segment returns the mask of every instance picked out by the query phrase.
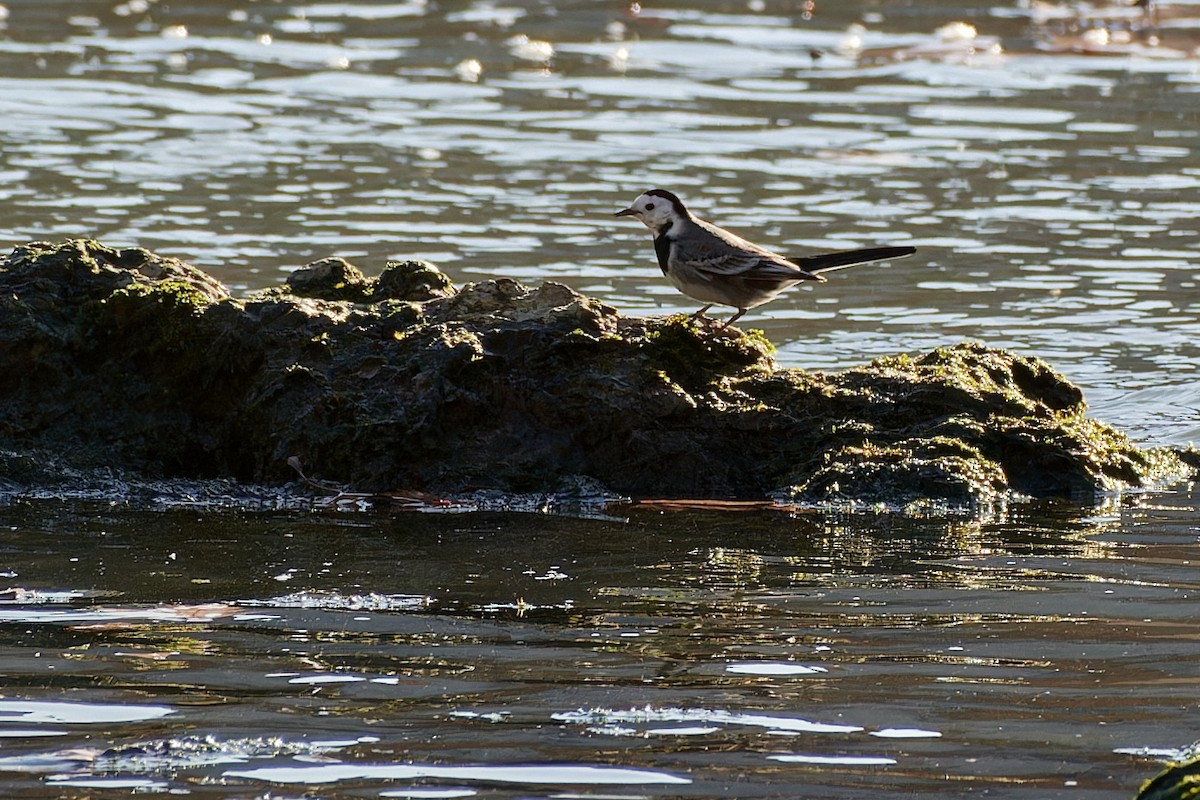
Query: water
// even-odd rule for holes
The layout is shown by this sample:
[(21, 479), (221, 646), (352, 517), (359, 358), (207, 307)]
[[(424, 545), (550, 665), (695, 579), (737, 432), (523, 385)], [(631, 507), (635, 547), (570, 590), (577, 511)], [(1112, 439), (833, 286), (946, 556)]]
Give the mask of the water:
[[(695, 310), (659, 276), (646, 231), (610, 215), (651, 185), (674, 189), (700, 214), (788, 253), (889, 243), (917, 245), (917, 258), (843, 273), (816, 289), (798, 289), (746, 318), (773, 338), (786, 365), (830, 369), (970, 338), (1044, 357), (1083, 387), (1095, 414), (1149, 443), (1188, 443), (1200, 429), (1198, 323), (1200, 8), (1164, 5), (1155, 25), (1123, 10), (1101, 19), (1041, 19), (1017, 2), (821, 3), (646, 4), (449, 2), (313, 3), (7, 0), (0, 23), (0, 244), (78, 236), (152, 248), (205, 267), (241, 294), (282, 282), (288, 270), (325, 255), (345, 255), (373, 274), (391, 257), (427, 257), (461, 283), (499, 275), (564, 282), (635, 315)], [(0, 508), (0, 672), (0, 796), (72, 798), (181, 793), (196, 797), (804, 797), (955, 796), (1125, 798), (1195, 734), (1197, 493), (1189, 486), (1088, 509), (1035, 505), (989, 521), (614, 509), (610, 519), (575, 520), (548, 516), (166, 512), (40, 501)]]
[(943, 796), (1127, 798), (1165, 757), (1195, 739), (1197, 542), (1196, 492), (1179, 490), (1088, 512), (1050, 506), (1024, 510), (1003, 521), (921, 520), (765, 512), (664, 512), (618, 507), (610, 520), (491, 514), (462, 515), (145, 512), (44, 502), (0, 511), (4, 571), (11, 589), (0, 594), (0, 781), (4, 796), (83, 798), (137, 790), (205, 798), (320, 797), (816, 797)]
[(376, 274), (388, 257), (428, 257), (461, 282), (503, 274), (529, 281), (559, 280), (635, 314), (694, 311), (659, 275), (645, 229), (610, 215), (650, 185), (673, 188), (698, 212), (787, 253), (898, 242), (921, 248), (917, 258), (842, 274), (825, 286), (796, 290), (746, 320), (767, 330), (788, 365), (827, 369), (970, 338), (1047, 357), (1084, 388), (1098, 415), (1150, 442), (1183, 443), (1197, 438), (1199, 187), (1200, 6), (1164, 6), (1156, 26), (1127, 11), (1082, 20), (1040, 19), (1016, 2), (826, 3), (739, 2), (629, 6), (583, 2), (392, 2), (302, 3), (9, 0), (0, 40), (1, 243), (82, 235), (153, 248), (205, 267), (240, 293), (278, 284), (294, 266), (328, 255), (345, 255)]

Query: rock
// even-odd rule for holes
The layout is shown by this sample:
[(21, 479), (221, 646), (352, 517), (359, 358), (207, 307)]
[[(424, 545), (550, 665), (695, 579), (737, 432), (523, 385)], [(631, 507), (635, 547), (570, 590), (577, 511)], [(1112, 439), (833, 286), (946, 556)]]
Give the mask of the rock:
[(355, 302), (365, 302), (372, 293), (372, 285), (358, 269), (344, 259), (335, 257), (323, 259), (300, 268), (291, 273), (286, 281), (288, 291), (296, 296), (314, 298)]
[(1143, 785), (1137, 795), (1135, 800), (1193, 800), (1200, 795), (1200, 755), (1197, 755), (1197, 745), (1194, 744), (1183, 757)]
[(387, 261), (384, 270), (375, 282), (371, 299), (378, 302), (386, 299), (420, 301), (425, 301), (448, 296), (454, 293), (454, 287), (451, 281), (433, 265), (421, 260)]
[(1179, 470), (1178, 457), (1161, 451), (1143, 451), (1118, 432), (1087, 417), (1082, 392), (1043, 362), (971, 343), (939, 349), (915, 359), (902, 355), (826, 377), (836, 393), (846, 399), (841, 410), (828, 405), (824, 410), (836, 415), (823, 423), (834, 430), (839, 424), (838, 413), (850, 413), (866, 427), (857, 437), (852, 431), (835, 431), (829, 447), (821, 447), (822, 463), (802, 468), (791, 488), (793, 498), (810, 501), (833, 497), (883, 497), (910, 502), (932, 496), (956, 505), (982, 500), (999, 500), (1011, 494), (1091, 500), (1097, 492), (1144, 485), (1147, 477)]
[(0, 262), (0, 450), (49, 453), (79, 467), (111, 467), (154, 476), (278, 483), (292, 478), (285, 459), (298, 455), (309, 473), (371, 492), (401, 487), (445, 494), (480, 490), (543, 491), (575, 476), (587, 476), (622, 494), (675, 497), (777, 497), (793, 501), (979, 504), (1021, 495), (1091, 499), (1099, 492), (1144, 486), (1187, 471), (1177, 455), (1139, 448), (1120, 433), (1089, 418), (1080, 391), (1043, 362), (970, 343), (827, 374), (779, 368), (761, 334), (698, 325), (686, 318), (623, 318), (613, 308), (554, 282), (533, 288), (503, 277), (458, 288), (425, 262), (394, 262), (374, 281), (341, 259), (327, 259), (293, 273), (286, 286), (238, 300), (202, 271), (138, 248), (113, 249), (92, 241), (25, 244)]

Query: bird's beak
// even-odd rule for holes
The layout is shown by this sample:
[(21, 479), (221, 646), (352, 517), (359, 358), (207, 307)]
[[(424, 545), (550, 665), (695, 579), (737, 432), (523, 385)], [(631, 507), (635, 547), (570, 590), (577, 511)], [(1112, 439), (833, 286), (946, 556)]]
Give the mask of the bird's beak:
[(622, 216), (637, 215), (640, 213), (636, 209), (632, 208), (627, 208), (617, 212), (613, 215), (618, 217)]

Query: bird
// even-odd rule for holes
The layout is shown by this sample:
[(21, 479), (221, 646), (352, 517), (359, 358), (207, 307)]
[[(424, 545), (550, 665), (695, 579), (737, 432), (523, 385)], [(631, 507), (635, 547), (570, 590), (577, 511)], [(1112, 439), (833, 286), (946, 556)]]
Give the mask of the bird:
[(916, 251), (915, 247), (893, 246), (841, 251), (790, 259), (692, 215), (678, 196), (664, 189), (650, 189), (640, 194), (631, 206), (615, 213), (616, 217), (633, 216), (640, 220), (652, 233), (658, 263), (664, 275), (682, 293), (706, 304), (691, 317), (700, 320), (713, 305), (731, 306), (737, 311), (719, 330), (727, 328), (751, 309), (771, 301), (783, 291), (803, 281), (825, 281), (822, 273), (864, 263), (912, 256)]

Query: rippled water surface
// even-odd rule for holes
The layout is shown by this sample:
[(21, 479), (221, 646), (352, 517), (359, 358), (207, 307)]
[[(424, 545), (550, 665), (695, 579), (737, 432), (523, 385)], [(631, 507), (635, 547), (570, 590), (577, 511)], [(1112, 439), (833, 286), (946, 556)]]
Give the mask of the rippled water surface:
[(0, 241), (87, 236), (150, 247), (207, 268), (240, 292), (276, 284), (294, 267), (327, 254), (350, 257), (371, 275), (391, 256), (433, 259), (460, 282), (507, 274), (528, 281), (559, 280), (635, 314), (694, 311), (659, 275), (645, 229), (610, 215), (651, 185), (675, 189), (701, 214), (789, 254), (891, 242), (917, 245), (917, 258), (843, 273), (815, 290), (799, 288), (746, 320), (767, 330), (789, 365), (829, 368), (969, 338), (1044, 356), (1083, 386), (1100, 415), (1149, 441), (1182, 443), (1197, 437), (1199, 158), (1200, 4), (1161, 2), (1155, 18), (1127, 8), (1080, 10), (1027, 0), (973, 5), (941, 1), (641, 3), (555, 2), (293, 2), (118, 0), (8, 0), (0, 34)]
[[(651, 185), (674, 189), (700, 214), (790, 254), (886, 243), (917, 245), (916, 258), (847, 272), (750, 313), (790, 365), (827, 369), (970, 338), (1043, 356), (1084, 388), (1096, 415), (1156, 444), (1198, 438), (1200, 5), (1160, 3), (1158, 14), (1017, 2), (603, 3), (0, 0), (0, 244), (80, 236), (153, 248), (207, 268), (241, 294), (281, 282), (291, 268), (327, 255), (347, 256), (372, 275), (391, 257), (427, 257), (461, 282), (501, 275), (564, 282), (635, 315), (695, 310), (660, 278), (645, 229), (611, 215)], [(988, 522), (614, 508), (610, 519), (572, 520), (545, 516), (146, 512), (41, 502), (0, 507), (0, 796), (78, 798), (181, 794), (197, 797), (849, 798), (950, 796), (1124, 798), (1197, 735), (1199, 525), (1195, 489), (1187, 486), (1090, 510), (1037, 506)]]
[(666, 514), (633, 508), (614, 509), (611, 519), (576, 520), (534, 515), (354, 515), (145, 513), (43, 503), (0, 511), (4, 572), (12, 588), (0, 594), (0, 784), (11, 797), (110, 797), (135, 789), (208, 798), (322, 797), (845, 798), (940, 796), (1128, 798), (1165, 758), (1196, 738), (1198, 536), (1194, 493), (1182, 490), (1082, 515), (1052, 506), (1018, 513), (1005, 522), (924, 521), (774, 512)]

